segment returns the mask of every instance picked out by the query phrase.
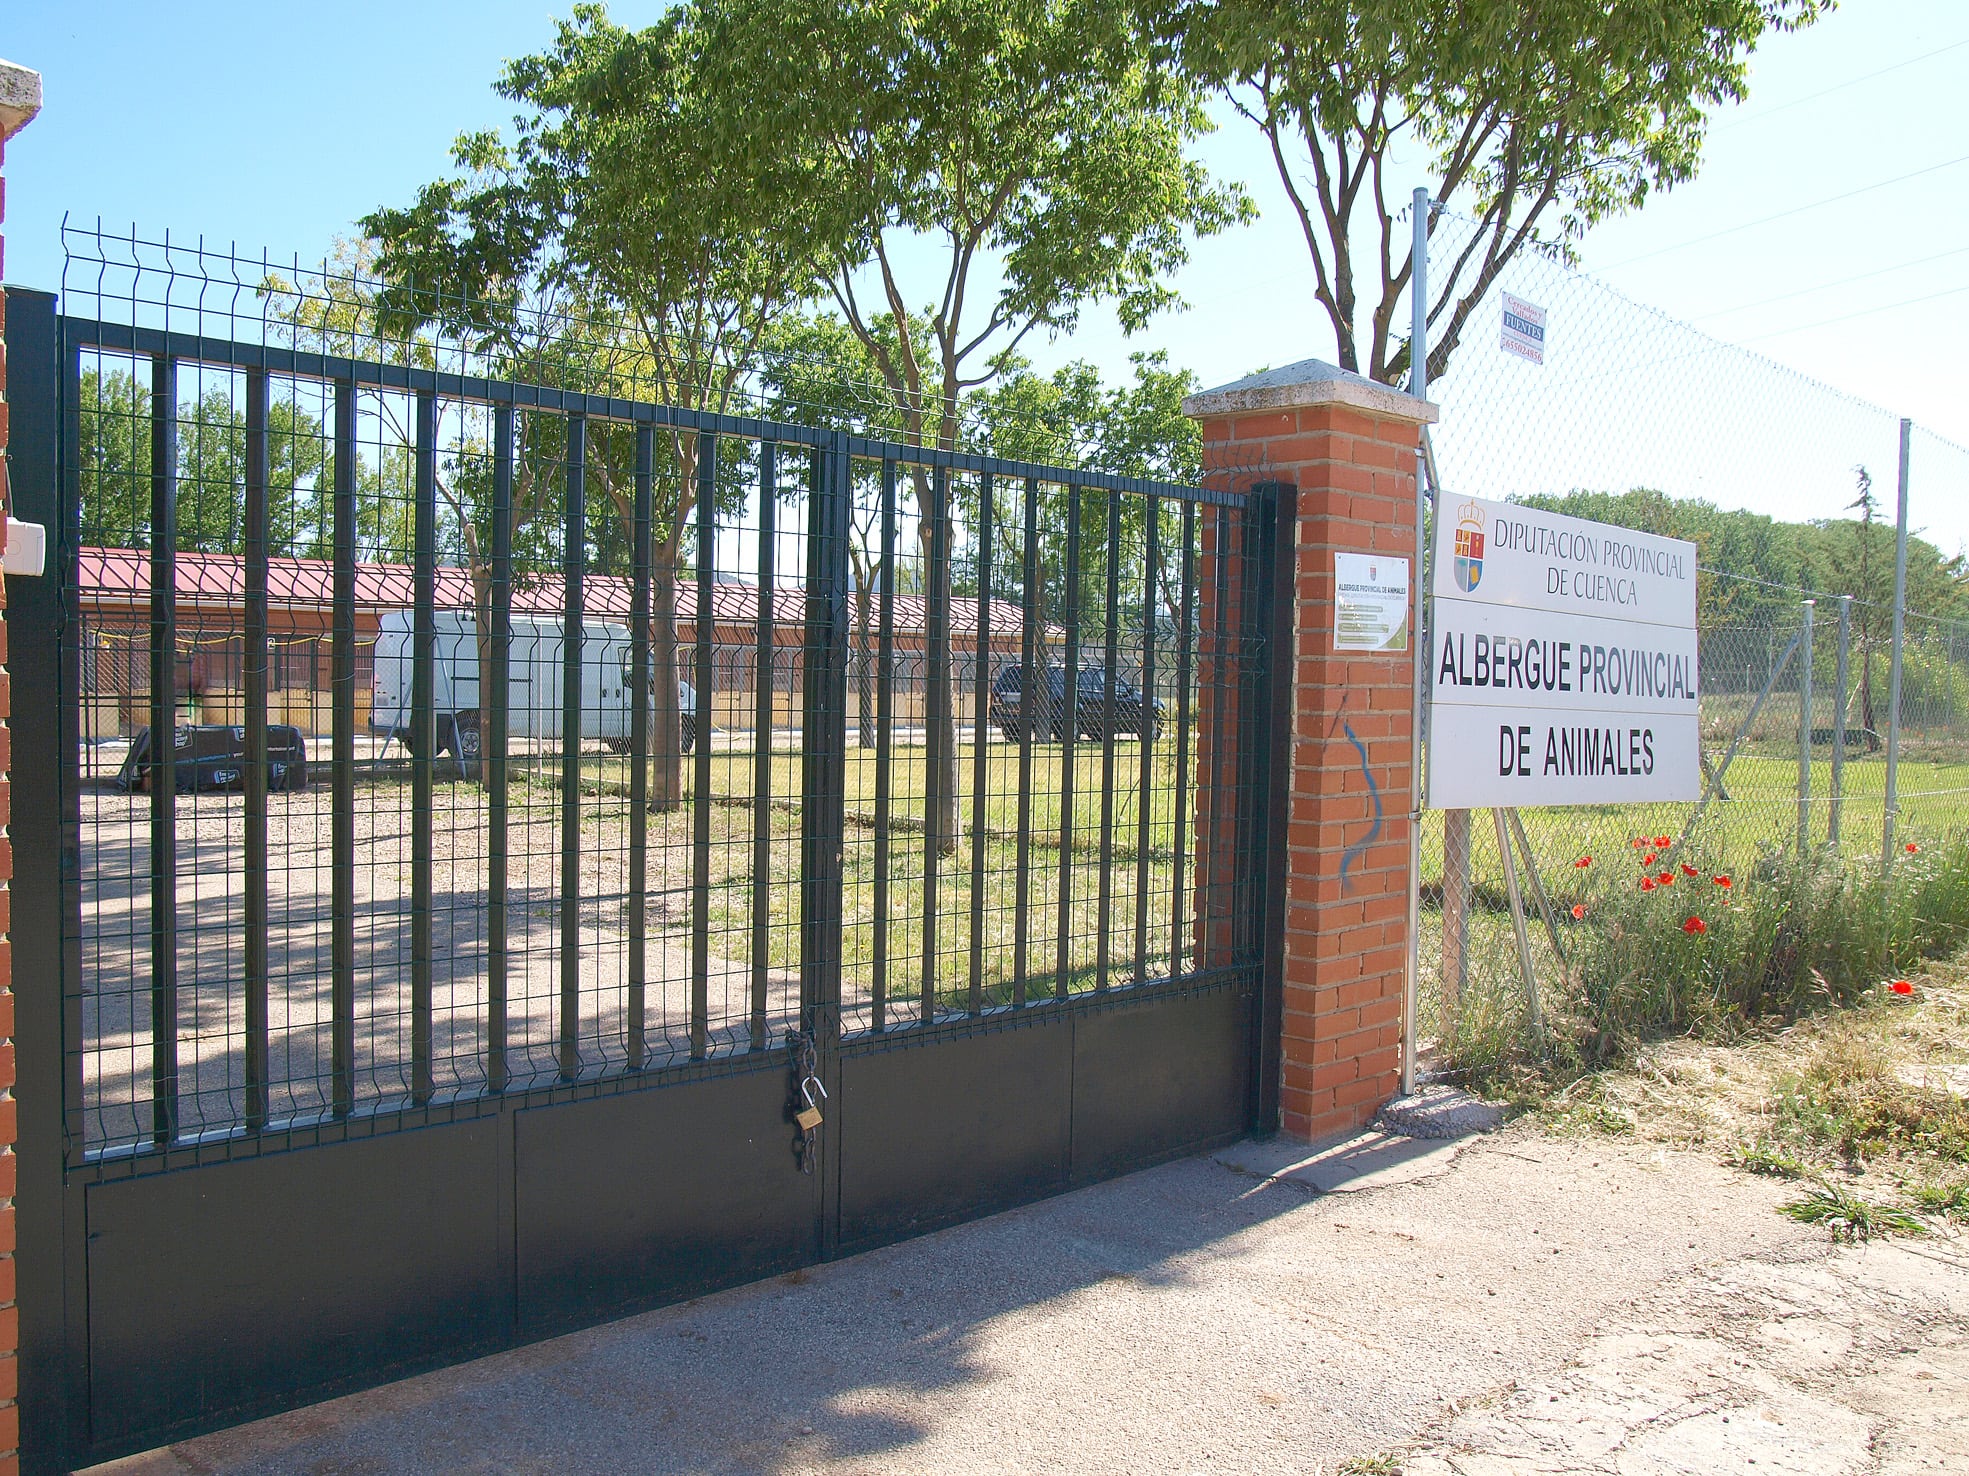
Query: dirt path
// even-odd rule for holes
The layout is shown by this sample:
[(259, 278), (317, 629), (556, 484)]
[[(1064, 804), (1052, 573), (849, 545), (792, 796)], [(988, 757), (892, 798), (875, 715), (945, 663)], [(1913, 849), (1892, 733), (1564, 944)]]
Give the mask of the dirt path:
[[(1772, 1213), (1794, 1186), (1733, 1171), (1708, 1155), (1632, 1140), (1551, 1137), (1529, 1122), (1456, 1146), (1369, 1137), (1307, 1169), (1282, 1147), (1244, 1144), (826, 1267), (443, 1371), (118, 1463), (120, 1473), (669, 1472), (1312, 1472), (1351, 1469), (1441, 1472), (1937, 1471), (1969, 1463), (1960, 1411), (1969, 1408), (1969, 1279), (1958, 1241), (1835, 1251), (1825, 1234)], [(1361, 1458), (1412, 1451), (1397, 1464), (1360, 1465)]]
[(1567, 1368), (1517, 1385), (1430, 1428), (1396, 1463), (1407, 1476), (1527, 1476), (1533, 1473), (1808, 1473), (1812, 1476), (1894, 1476), (1969, 1470), (1969, 1250), (1956, 1243), (1898, 1242), (1750, 1257), (1690, 1274), (1607, 1321)]

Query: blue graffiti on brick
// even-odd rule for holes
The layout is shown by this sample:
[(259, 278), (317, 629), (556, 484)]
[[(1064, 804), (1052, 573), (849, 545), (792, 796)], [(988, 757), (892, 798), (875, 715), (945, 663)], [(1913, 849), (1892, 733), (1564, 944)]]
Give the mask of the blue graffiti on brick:
[(1367, 750), (1352, 728), (1350, 723), (1343, 723), (1344, 732), (1359, 754), (1361, 771), (1368, 786), (1373, 805), (1373, 823), (1368, 834), (1344, 850), (1340, 865), (1340, 876), (1343, 894), (1350, 889), (1349, 870), (1354, 861), (1379, 837), (1383, 822), (1383, 806), (1377, 783), (1371, 771)]

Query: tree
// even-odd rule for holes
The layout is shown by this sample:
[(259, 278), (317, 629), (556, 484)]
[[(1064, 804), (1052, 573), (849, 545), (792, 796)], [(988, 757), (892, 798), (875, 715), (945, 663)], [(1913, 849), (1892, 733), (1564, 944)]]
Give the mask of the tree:
[[(507, 65), (496, 90), (524, 107), (511, 144), (491, 132), (461, 137), (453, 155), (463, 175), (424, 187), (411, 207), (375, 211), (361, 225), (380, 242), (379, 265), (392, 286), (383, 304), (398, 324), (435, 324), (453, 335), (506, 337), (521, 306), (542, 293), (568, 293), (617, 354), (588, 357), (580, 372), (603, 372), (618, 393), (716, 413), (730, 408), (768, 325), (815, 288), (815, 233), (803, 212), (813, 195), (793, 160), (764, 160), (743, 178), (726, 169), (717, 144), (750, 101), (750, 87), (724, 91), (705, 83), (705, 35), (695, 8), (680, 5), (648, 30), (633, 33), (609, 23), (600, 5), (581, 5), (560, 25), (551, 48)], [(653, 490), (652, 676), (655, 747), (651, 808), (674, 809), (682, 795), (676, 652), (676, 583), (697, 504), (699, 459), (707, 450), (693, 432), (666, 434)], [(594, 479), (631, 537), (633, 488), (611, 453)], [(601, 437), (612, 446), (627, 435), (610, 429)], [(718, 485), (733, 496), (738, 482), (728, 475)]]
[[(893, 402), (863, 341), (836, 316), (818, 313), (791, 315), (772, 328), (762, 341), (758, 369), (761, 412), (773, 420), (879, 438), (886, 433)], [(873, 748), (877, 742), (874, 692), (875, 660), (871, 632), (872, 599), (879, 584), (895, 587), (900, 572), (893, 558), (884, 556), (880, 536), (879, 477), (864, 465), (857, 465), (851, 502), (848, 550), (853, 587), (852, 675), (856, 691), (858, 737), (862, 748)]]
[[(300, 284), (272, 275), (259, 288), (271, 324), (295, 348), (423, 369), (435, 368), (441, 348), (431, 323), (392, 303), (390, 286), (377, 276), (377, 251), (372, 241), (337, 240), (320, 270)], [(607, 377), (610, 337), (569, 308), (565, 294), (542, 292), (508, 299), (475, 333), (466, 349), (485, 373), (572, 388), (593, 388)], [(486, 435), (476, 436), (441, 417), (434, 492), (438, 502), (438, 556), (457, 560), (466, 568), (472, 591), (478, 671), (490, 672), (492, 659), (494, 452)], [(379, 394), (367, 400), (385, 439), (373, 467), (357, 456), (354, 539), (357, 559), (409, 563), (414, 547), (414, 436), (408, 401), (402, 395)], [(512, 568), (516, 586), (543, 577), (559, 563), (549, 530), (541, 525), (566, 449), (560, 417), (516, 408), (511, 516)], [(317, 493), (311, 555), (333, 557), (331, 499)], [(590, 452), (605, 477), (612, 447), (617, 468), (623, 465), (621, 446), (602, 436)], [(476, 733), (489, 731), (490, 681), (479, 681)]]
[(1292, 5), (1266, 0), (1157, 0), (1157, 27), (1186, 74), (1217, 88), (1262, 133), (1302, 233), (1342, 367), (1394, 385), (1408, 375), (1407, 330), (1394, 316), (1411, 277), (1409, 230), (1396, 228), (1406, 191), (1389, 187), (1397, 150), (1425, 152), (1436, 198), (1475, 219), (1466, 239), (1430, 258), (1430, 379), (1445, 372), (1471, 315), (1511, 259), (1529, 248), (1566, 253), (1586, 228), (1694, 175), (1711, 108), (1744, 97), (1749, 54), (1766, 32), (1802, 27), (1830, 8), (1834, 0), (1658, 0), (1645, 4), (1584, 3), (1580, 0), (1320, 0)]
[[(150, 544), (151, 391), (127, 371), (90, 369), (81, 376), (79, 404), (81, 532), (85, 546), (140, 549)], [(179, 453), (177, 508), (178, 547), (182, 550), (237, 555), (242, 551), (245, 497), (245, 421), (225, 386), (215, 386), (177, 408)], [(268, 529), (270, 546), (277, 551), (308, 552), (306, 532), (327, 459), (321, 423), (291, 398), (273, 398), (268, 407)]]
[[(1698, 550), (1698, 625), (1707, 633), (1730, 627), (1780, 629), (1797, 622), (1801, 598), (1817, 597), (1820, 617), (1835, 613), (1839, 596), (1851, 596), (1859, 667), (1860, 722), (1878, 731), (1875, 686), (1887, 653), (1894, 595), (1895, 529), (1882, 521), (1871, 475), (1864, 466), (1854, 468), (1856, 496), (1847, 508), (1860, 516), (1791, 523), (1743, 510), (1726, 510), (1700, 499), (1676, 499), (1654, 489), (1639, 488), (1617, 494), (1585, 491), (1520, 498), (1528, 506), (1695, 542)], [(1924, 538), (1909, 536), (1906, 599), (1908, 613), (1934, 621), (1960, 620), (1969, 614), (1969, 559), (1946, 555)], [(1828, 679), (1836, 662), (1836, 647), (1829, 640), (1815, 642), (1814, 663)], [(1944, 666), (1952, 659), (1945, 640), (1935, 659)]]
[[(1020, 365), (998, 385), (974, 391), (966, 406), (966, 436), (982, 450), (1013, 458), (1193, 485), (1202, 478), (1201, 430), (1182, 410), (1182, 399), (1198, 387), (1191, 372), (1170, 370), (1165, 353), (1133, 353), (1133, 384), (1108, 387), (1092, 364), (1077, 360), (1042, 378)], [(1040, 493), (1038, 588), (1022, 590), (1023, 568), (1002, 568), (994, 577), (1000, 589), (1015, 588), (1019, 602), (1036, 602), (1042, 627), (1048, 611), (1065, 607), (1068, 573), (1065, 562), (1067, 494), (1058, 486), (1043, 486)], [(1180, 578), (1172, 552), (1180, 545), (1180, 513), (1167, 505), (1160, 509), (1159, 541), (1165, 553), (1158, 571), (1158, 596), (1172, 624), (1179, 616)], [(1135, 552), (1146, 549), (1146, 498), (1124, 497), (1121, 506), (1123, 584), (1138, 585), (1147, 574)], [(1105, 539), (1083, 537), (1079, 575), (1082, 589), (1102, 588), (1107, 560)], [(1004, 549), (1021, 540), (1022, 511), (1003, 497), (995, 503), (994, 541)], [(1102, 526), (1088, 521), (1093, 509), (1082, 506), (1082, 528)], [(965, 505), (974, 522), (977, 511), (974, 498)]]
[[(813, 198), (827, 291), (887, 385), (897, 423), (910, 444), (949, 449), (957, 444), (964, 393), (1002, 375), (1029, 334), (1070, 330), (1088, 303), (1111, 301), (1130, 331), (1176, 300), (1166, 279), (1186, 258), (1188, 235), (1214, 232), (1246, 216), (1247, 202), (1184, 156), (1187, 145), (1210, 127), (1193, 85), (1156, 67), (1128, 4), (1103, 0), (703, 0), (708, 89), (745, 100), (727, 116), (728, 176), (752, 181), (792, 169)], [(940, 851), (954, 852), (958, 841), (954, 704), (946, 700), (929, 823)], [(937, 479), (918, 473), (913, 480), (926, 570), (933, 544), (951, 547), (950, 509), (936, 497)], [(928, 251), (935, 261), (935, 298), (918, 314), (905, 267)], [(947, 565), (928, 598), (950, 598)]]

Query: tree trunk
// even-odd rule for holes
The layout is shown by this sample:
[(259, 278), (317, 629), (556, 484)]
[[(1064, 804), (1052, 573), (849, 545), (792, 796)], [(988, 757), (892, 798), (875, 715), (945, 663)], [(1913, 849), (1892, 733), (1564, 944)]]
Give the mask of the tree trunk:
[[(682, 804), (681, 719), (678, 682), (676, 597), (678, 529), (674, 528), (667, 537), (655, 541), (652, 557), (651, 646), (652, 711), (651, 732), (652, 779), (649, 791), (649, 808), (652, 813), (669, 813)], [(699, 693), (700, 712), (696, 740), (707, 741), (709, 724), (702, 721), (709, 694)]]

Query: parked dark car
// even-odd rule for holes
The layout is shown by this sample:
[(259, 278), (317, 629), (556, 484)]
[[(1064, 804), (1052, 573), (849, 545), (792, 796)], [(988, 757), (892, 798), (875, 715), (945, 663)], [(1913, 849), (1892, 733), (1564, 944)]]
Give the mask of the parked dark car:
[[(244, 727), (200, 724), (174, 727), (174, 788), (179, 792), (234, 791), (244, 789), (246, 743)], [(305, 742), (297, 727), (269, 724), (266, 731), (268, 766), (267, 787), (270, 792), (297, 791), (307, 788), (308, 776)], [(155, 762), (148, 727), (136, 732), (113, 785), (122, 792), (148, 791)]]
[[(1159, 700), (1147, 701), (1138, 683), (1116, 674), (1113, 685), (1112, 734), (1116, 737), (1140, 737), (1146, 732), (1151, 742), (1160, 735), (1165, 704)], [(1036, 738), (1064, 741), (1068, 668), (1056, 664), (1040, 672), (1034, 694), (1033, 732)], [(1073, 729), (1077, 736), (1098, 740), (1106, 735), (1108, 709), (1102, 666), (1083, 666), (1078, 669), (1073, 704), (1078, 716)], [(1021, 713), (1025, 675), (1023, 665), (1014, 665), (1001, 672), (992, 687), (989, 717), (1009, 742), (1021, 737)]]

